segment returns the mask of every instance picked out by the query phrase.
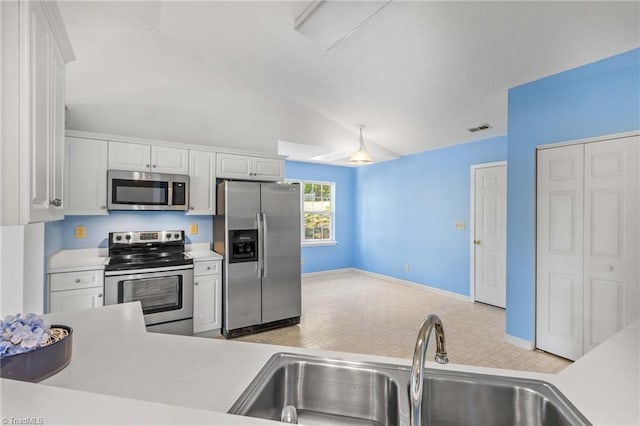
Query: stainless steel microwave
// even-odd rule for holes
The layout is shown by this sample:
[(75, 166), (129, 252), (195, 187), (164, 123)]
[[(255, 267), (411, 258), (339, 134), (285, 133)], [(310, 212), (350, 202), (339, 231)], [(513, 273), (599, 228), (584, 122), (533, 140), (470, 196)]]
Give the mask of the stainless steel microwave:
[(108, 210), (188, 210), (189, 196), (189, 175), (180, 175), (129, 171), (109, 170), (107, 174), (108, 188)]

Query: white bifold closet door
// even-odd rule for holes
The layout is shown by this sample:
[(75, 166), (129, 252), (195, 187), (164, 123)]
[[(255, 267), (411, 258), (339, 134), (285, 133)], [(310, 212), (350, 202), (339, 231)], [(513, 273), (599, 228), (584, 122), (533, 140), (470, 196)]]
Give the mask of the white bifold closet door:
[(537, 272), (536, 295), (536, 347), (575, 360), (636, 319), (639, 313), (640, 244), (639, 209), (640, 179), (638, 175), (640, 136), (538, 150), (537, 189)]

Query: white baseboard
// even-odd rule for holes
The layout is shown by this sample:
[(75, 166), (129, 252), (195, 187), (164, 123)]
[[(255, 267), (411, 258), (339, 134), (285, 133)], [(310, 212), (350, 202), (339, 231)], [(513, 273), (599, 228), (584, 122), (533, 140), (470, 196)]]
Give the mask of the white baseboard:
[(354, 271), (354, 268), (344, 268), (340, 269), (336, 269), (323, 271), (304, 273), (302, 275), (303, 278), (311, 277), (326, 276), (345, 273), (352, 272)]
[(401, 279), (356, 268), (353, 268), (352, 271), (363, 275), (369, 276), (391, 282), (408, 285), (422, 290), (435, 292), (436, 293), (452, 297), (462, 301), (473, 302), (473, 300), (468, 296), (463, 295), (431, 286)]
[(517, 337), (511, 335), (505, 334), (504, 337), (504, 341), (522, 349), (529, 350), (533, 350), (534, 348), (533, 342)]

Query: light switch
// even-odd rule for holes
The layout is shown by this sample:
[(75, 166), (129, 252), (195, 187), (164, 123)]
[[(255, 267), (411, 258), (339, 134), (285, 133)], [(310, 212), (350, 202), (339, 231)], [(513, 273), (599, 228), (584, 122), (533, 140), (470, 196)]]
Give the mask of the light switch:
[(458, 230), (464, 230), (465, 228), (465, 222), (463, 221), (459, 221), (455, 223), (455, 229)]
[(78, 239), (82, 239), (86, 238), (86, 227), (83, 225), (79, 225), (75, 227), (75, 238)]
[(197, 235), (198, 233), (198, 225), (196, 224), (190, 224), (190, 234), (193, 235)]

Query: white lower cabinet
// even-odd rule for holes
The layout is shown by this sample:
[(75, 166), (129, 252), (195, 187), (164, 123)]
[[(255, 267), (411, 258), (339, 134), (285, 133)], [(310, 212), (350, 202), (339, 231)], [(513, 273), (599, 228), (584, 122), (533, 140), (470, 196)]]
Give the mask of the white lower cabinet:
[(204, 261), (202, 262), (195, 262), (194, 269), (194, 305), (193, 320), (194, 334), (207, 332), (218, 331), (221, 327), (221, 285), (222, 281), (221, 270), (221, 261)]
[(57, 273), (49, 274), (49, 307), (48, 312), (66, 312), (103, 306), (104, 303), (103, 290), (104, 281), (103, 270), (91, 270), (84, 271)]
[(59, 291), (50, 293), (49, 306), (49, 312), (66, 312), (103, 306), (103, 287), (95, 287), (86, 289)]

